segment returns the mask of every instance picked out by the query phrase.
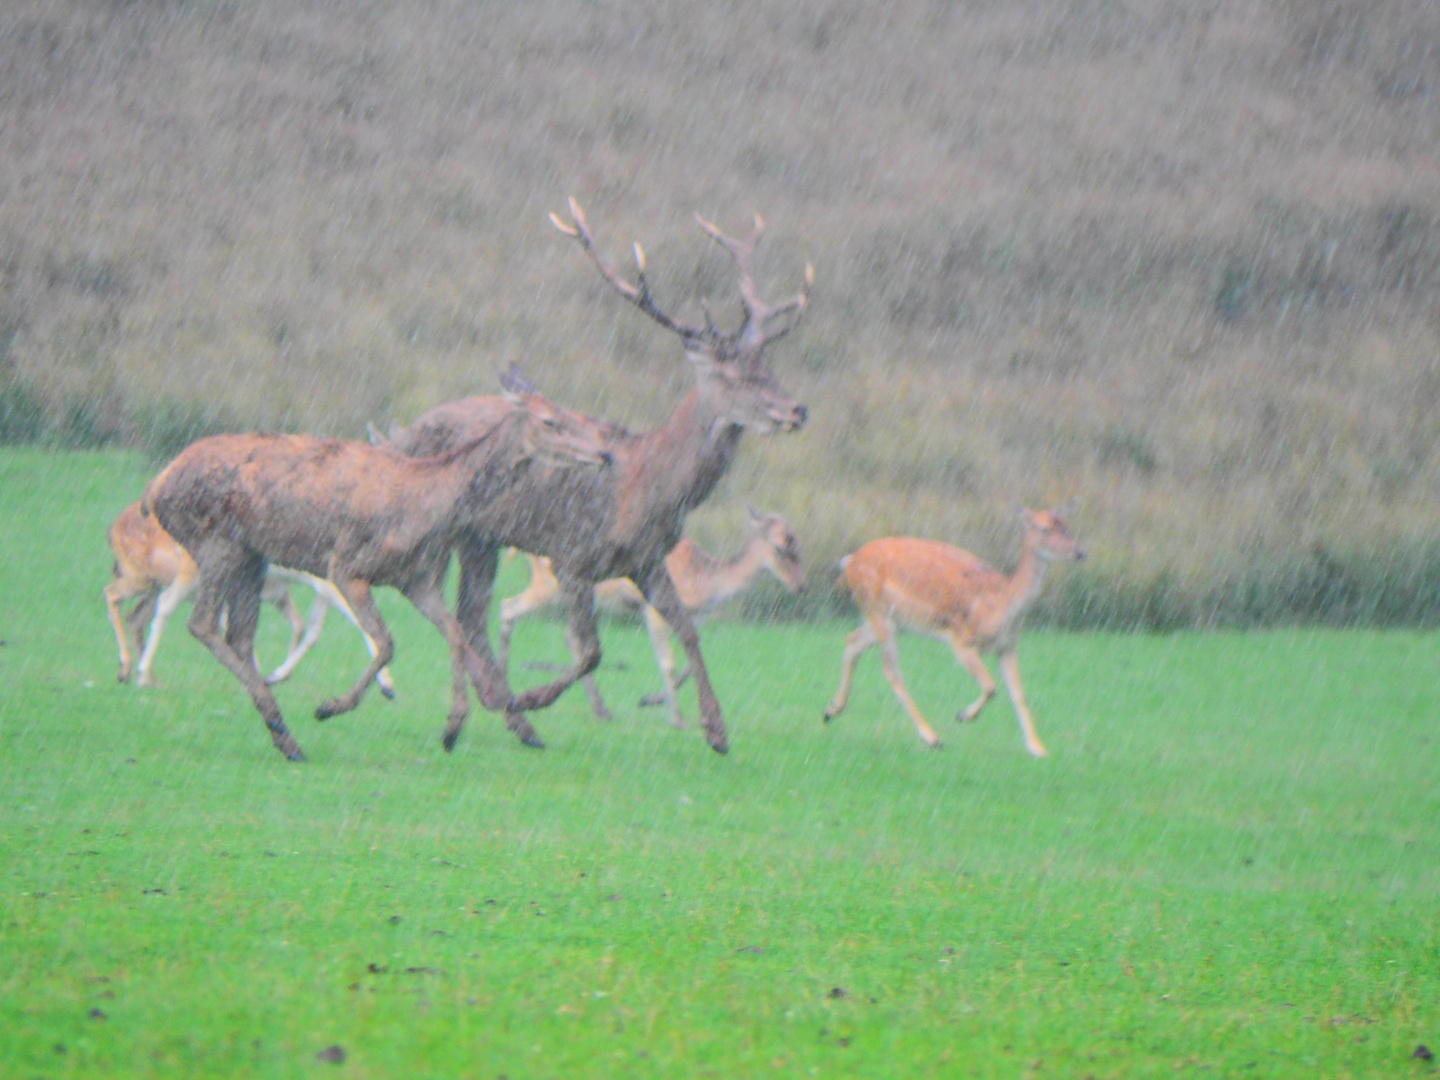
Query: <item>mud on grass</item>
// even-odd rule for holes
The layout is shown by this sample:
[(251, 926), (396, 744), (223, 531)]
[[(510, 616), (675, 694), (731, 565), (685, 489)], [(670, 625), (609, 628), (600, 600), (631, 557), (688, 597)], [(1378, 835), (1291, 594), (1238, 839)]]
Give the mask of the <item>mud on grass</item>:
[[(145, 478), (132, 458), (16, 452), (0, 457), (3, 550), (13, 552), (0, 609), (0, 1074), (22, 1076), (905, 1076), (1146, 1075), (1427, 1076), (1415, 1047), (1440, 1041), (1440, 844), (1436, 833), (1434, 636), (1414, 633), (1304, 632), (1166, 637), (1032, 634), (1021, 645), (1028, 692), (1052, 759), (1030, 761), (1005, 701), (962, 729), (950, 717), (974, 692), (941, 647), (906, 638), (901, 653), (912, 690), (947, 742), (943, 753), (925, 753), (870, 656), (861, 662), (849, 711), (822, 725), (846, 625), (706, 626), (703, 635), (734, 740), (727, 759), (633, 703), (656, 682), (642, 628), (609, 623), (601, 682), (618, 719), (596, 724), (577, 691), (536, 719), (550, 749), (526, 751), (489, 714), (477, 713), (453, 756), (440, 752), (447, 665), (440, 637), (391, 594), (399, 701), (371, 698), (353, 715), (317, 725), (308, 709), (359, 670), (364, 650), (339, 619), (279, 698), (312, 762), (285, 764), (234, 681), (175, 623), (156, 663), (162, 688), (119, 687), (100, 592), (109, 574), (103, 528)], [(560, 626), (537, 620), (517, 634), (516, 659), (563, 656)], [(261, 657), (279, 655), (285, 628), (266, 616)]]

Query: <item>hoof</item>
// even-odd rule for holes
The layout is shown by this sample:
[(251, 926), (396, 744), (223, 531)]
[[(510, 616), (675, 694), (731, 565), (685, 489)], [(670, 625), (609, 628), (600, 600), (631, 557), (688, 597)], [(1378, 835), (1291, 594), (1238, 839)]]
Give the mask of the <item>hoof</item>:
[(833, 714), (827, 709), (822, 715), (822, 723), (828, 724), (833, 718)]
[(382, 684), (379, 688), (382, 695), (385, 699), (392, 701), (396, 699), (396, 689), (392, 686), (387, 686)]
[(458, 740), (460, 731), (446, 731), (442, 737), (442, 746), (446, 752), (452, 752)]
[(538, 735), (532, 732), (531, 734), (521, 736), (520, 740), (522, 744), (533, 749), (542, 750), (546, 749), (546, 745)]
[(286, 752), (285, 756), (289, 761), (297, 763), (305, 763), (307, 760), (306, 756), (300, 748), (297, 747), (291, 751)]
[(926, 744), (928, 749), (934, 751), (939, 751), (943, 749), (943, 742), (938, 740), (933, 743)]
[(338, 702), (333, 700), (328, 702), (323, 703), (316, 708), (314, 714), (316, 720), (321, 721), (327, 720), (343, 711)]
[(707, 733), (707, 742), (711, 749), (718, 754), (725, 755), (728, 753), (728, 738), (723, 732), (716, 735)]
[(128, 683), (130, 679), (130, 675), (129, 672), (123, 670), (117, 673), (117, 683), (124, 684)]
[(613, 713), (607, 708), (603, 708), (595, 710), (594, 715), (597, 721), (606, 722), (613, 720)]
[(645, 695), (639, 699), (639, 707), (646, 708), (668, 704), (668, 698), (662, 693)]

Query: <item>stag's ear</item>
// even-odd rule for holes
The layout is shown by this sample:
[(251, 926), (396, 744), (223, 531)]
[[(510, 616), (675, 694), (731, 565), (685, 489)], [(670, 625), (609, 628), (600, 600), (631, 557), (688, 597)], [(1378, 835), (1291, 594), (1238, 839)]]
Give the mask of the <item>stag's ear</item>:
[(538, 389), (534, 383), (519, 369), (518, 365), (512, 362), (507, 371), (500, 376), (502, 391), (508, 399), (514, 401), (518, 399), (510, 395), (515, 395), (521, 398), (539, 393)]

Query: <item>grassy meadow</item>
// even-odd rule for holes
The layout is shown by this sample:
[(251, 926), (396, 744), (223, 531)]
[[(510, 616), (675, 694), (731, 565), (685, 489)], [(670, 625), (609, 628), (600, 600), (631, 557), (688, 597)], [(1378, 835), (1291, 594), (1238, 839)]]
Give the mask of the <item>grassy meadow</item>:
[[(927, 753), (868, 656), (846, 715), (825, 726), (845, 623), (709, 624), (701, 632), (733, 738), (725, 759), (633, 702), (657, 682), (641, 627), (610, 622), (600, 679), (618, 718), (597, 724), (578, 689), (535, 718), (549, 749), (529, 751), (480, 711), (452, 756), (439, 750), (448, 683), (441, 639), (392, 592), (380, 597), (396, 631), (398, 701), (371, 696), (355, 714), (319, 725), (307, 712), (360, 668), (364, 649), (338, 618), (279, 698), (311, 761), (296, 767), (277, 756), (242, 690), (175, 621), (157, 660), (158, 689), (115, 685), (113, 641), (100, 594), (110, 571), (103, 530), (148, 474), (137, 455), (0, 453), (0, 547), (7, 555), (0, 618), (0, 1076), (332, 1077), (1139, 1076), (1396, 1077), (1434, 1075), (1415, 1048), (1440, 1044), (1440, 857), (1435, 636), (1413, 631), (1289, 630), (1195, 635), (1028, 634), (1021, 646), (1029, 696), (1052, 758), (1030, 760), (1004, 697), (964, 730), (950, 718), (974, 691), (938, 644), (907, 638), (901, 652), (912, 691), (947, 743)], [(516, 660), (563, 656), (560, 625), (535, 619), (517, 633)], [(272, 612), (262, 618), (261, 658), (279, 657), (287, 630)]]

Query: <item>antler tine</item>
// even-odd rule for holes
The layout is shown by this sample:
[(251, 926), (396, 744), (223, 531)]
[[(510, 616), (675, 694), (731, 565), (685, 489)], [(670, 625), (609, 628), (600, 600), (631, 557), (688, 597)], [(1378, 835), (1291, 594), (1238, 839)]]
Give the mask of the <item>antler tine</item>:
[(698, 213), (694, 216), (701, 228), (714, 240), (728, 251), (735, 260), (740, 271), (740, 289), (745, 315), (741, 328), (735, 335), (737, 339), (746, 334), (750, 327), (763, 323), (771, 311), (759, 295), (751, 269), (751, 259), (764, 231), (764, 220), (757, 212), (753, 232), (746, 241), (728, 235)]
[[(729, 251), (740, 269), (740, 290), (742, 299), (743, 319), (741, 326), (734, 336), (734, 340), (744, 339), (752, 348), (758, 348), (789, 333), (798, 322), (806, 304), (814, 276), (813, 266), (807, 262), (804, 285), (797, 295), (781, 305), (771, 306), (761, 299), (752, 273), (750, 261), (764, 231), (764, 219), (756, 213), (754, 228), (749, 238), (744, 240), (731, 237), (697, 213), (696, 218), (703, 230), (714, 240)], [(767, 332), (766, 325), (778, 315), (793, 314), (786, 325), (777, 330)]]
[(660, 324), (687, 339), (705, 336), (705, 330), (677, 322), (657, 306), (650, 295), (645, 272), (646, 264), (643, 251), (637, 242), (634, 247), (639, 279), (638, 286), (629, 284), (619, 276), (600, 253), (581, 208), (573, 196), (568, 203), (575, 222), (574, 226), (567, 225), (554, 213), (549, 214), (551, 221), (560, 231), (576, 239), (591, 258), (605, 279), (623, 296)]

